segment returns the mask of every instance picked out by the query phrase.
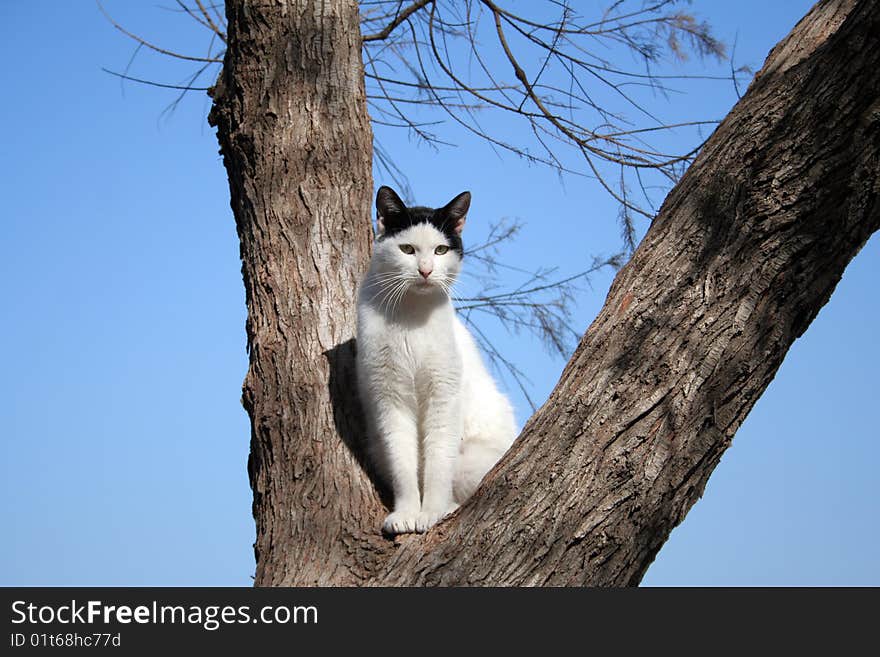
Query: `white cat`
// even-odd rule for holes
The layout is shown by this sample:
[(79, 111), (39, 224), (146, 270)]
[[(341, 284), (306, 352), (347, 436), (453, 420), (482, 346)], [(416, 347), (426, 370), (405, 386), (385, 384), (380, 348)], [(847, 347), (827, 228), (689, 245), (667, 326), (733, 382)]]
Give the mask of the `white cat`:
[(463, 192), (441, 209), (418, 207), (407, 208), (392, 188), (380, 187), (377, 196), (377, 236), (368, 273), (360, 286), (358, 305), (357, 353), (358, 388), (367, 420), (370, 457), (393, 491), (395, 506), (382, 525), (385, 533), (423, 532), (461, 505), (476, 489), (482, 478), (512, 444), (517, 432), (512, 407), (485, 369), (473, 338), (458, 318), (448, 295), (459, 271), (463, 253), (461, 235), (470, 202), (470, 192)]

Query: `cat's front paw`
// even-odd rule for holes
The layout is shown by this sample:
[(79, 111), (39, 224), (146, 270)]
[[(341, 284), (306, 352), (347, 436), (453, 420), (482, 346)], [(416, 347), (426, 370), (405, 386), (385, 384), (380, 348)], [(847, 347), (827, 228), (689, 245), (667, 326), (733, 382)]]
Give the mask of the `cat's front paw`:
[(425, 532), (445, 517), (455, 511), (459, 505), (453, 504), (446, 508), (438, 510), (422, 510), (418, 515), (416, 520), (415, 531), (421, 533)]
[(425, 531), (417, 529), (417, 520), (421, 514), (417, 511), (394, 511), (385, 518), (382, 528), (383, 533), (392, 535), (420, 531)]

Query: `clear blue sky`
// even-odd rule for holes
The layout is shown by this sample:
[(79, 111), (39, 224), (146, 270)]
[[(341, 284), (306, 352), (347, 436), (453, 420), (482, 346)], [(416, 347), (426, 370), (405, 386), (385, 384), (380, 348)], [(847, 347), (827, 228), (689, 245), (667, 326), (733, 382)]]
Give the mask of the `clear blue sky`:
[[(0, 107), (5, 157), (0, 162), (3, 197), (3, 320), (0, 329), (6, 364), (0, 385), (3, 489), (0, 585), (249, 585), (253, 571), (253, 526), (246, 470), (249, 428), (238, 398), (246, 367), (243, 290), (228, 189), (213, 130), (204, 122), (209, 105), (201, 94), (190, 97), (170, 116), (160, 116), (173, 95), (114, 80), (99, 68), (124, 69), (133, 47), (109, 26), (91, 1), (12, 0), (0, 4), (3, 103)], [(877, 465), (880, 455), (875, 411), (880, 325), (877, 290), (880, 244), (875, 237), (851, 265), (830, 302), (790, 352), (778, 375), (736, 436), (701, 499), (661, 552), (643, 582), (649, 585), (880, 585)], [(378, 137), (408, 173), (419, 202), (438, 205), (466, 188), (475, 195), (467, 231), (477, 241), (491, 220), (517, 216), (527, 225), (504, 258), (531, 267), (558, 265), (562, 274), (578, 272), (592, 253), (611, 253), (619, 244), (614, 207), (590, 181), (565, 179), (456, 136), (459, 146), (437, 152), (414, 143), (404, 133), (382, 130)], [(729, 44), (737, 37), (736, 62), (758, 68), (767, 52), (810, 7), (805, 1), (723, 3), (705, 0), (691, 5)], [(205, 41), (188, 24), (151, 4), (115, 1), (106, 5), (129, 25), (174, 47)], [(497, 342), (531, 377), (536, 400), (547, 398), (564, 362), (548, 354), (528, 335), (510, 335), (488, 326)], [(736, 100), (730, 85), (681, 84), (665, 114), (718, 119)], [(602, 304), (611, 276), (595, 276), (578, 299), (575, 323), (585, 329)], [(132, 69), (163, 80), (163, 64), (152, 59), (149, 68)], [(511, 390), (521, 422), (530, 414), (526, 401)]]

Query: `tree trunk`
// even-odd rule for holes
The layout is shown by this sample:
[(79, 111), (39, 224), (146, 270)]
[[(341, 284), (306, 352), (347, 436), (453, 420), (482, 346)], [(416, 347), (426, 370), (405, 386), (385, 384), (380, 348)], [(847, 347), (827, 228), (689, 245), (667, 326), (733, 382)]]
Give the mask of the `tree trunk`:
[(257, 584), (526, 585), (636, 585), (666, 539), (701, 494), (709, 476), (748, 412), (772, 379), (788, 349), (826, 303), (847, 264), (879, 225), (878, 168), (880, 161), (880, 9), (876, 0), (821, 1), (771, 53), (746, 94), (710, 138), (697, 160), (669, 196), (633, 258), (615, 279), (601, 313), (586, 333), (551, 396), (472, 500), (426, 535), (387, 540), (378, 535), (384, 508), (357, 460), (360, 423), (351, 388), (352, 321), (356, 282), (369, 254), (370, 134), (364, 106), (355, 4), (331, 1), (323, 19), (293, 3), (248, 14), (229, 0), (229, 48), (212, 118), (218, 125), (242, 247), (251, 363), (243, 395), (253, 423), (251, 469), (257, 527)]
[(352, 0), (253, 2), (227, 2), (228, 46), (221, 76), (213, 91), (214, 104), (209, 121), (216, 127), (230, 182), (231, 202), (237, 223), (248, 312), (247, 331), (250, 366), (243, 387), (243, 403), (253, 423), (249, 464), (256, 528), (257, 585), (358, 583), (375, 569), (362, 560), (361, 544), (384, 546), (377, 533), (359, 530), (381, 514), (382, 504), (349, 449), (339, 440), (360, 434), (357, 420), (331, 404), (331, 385), (349, 385), (355, 317), (353, 296), (370, 251), (372, 232), (370, 223), (372, 135), (366, 107), (357, 3)]

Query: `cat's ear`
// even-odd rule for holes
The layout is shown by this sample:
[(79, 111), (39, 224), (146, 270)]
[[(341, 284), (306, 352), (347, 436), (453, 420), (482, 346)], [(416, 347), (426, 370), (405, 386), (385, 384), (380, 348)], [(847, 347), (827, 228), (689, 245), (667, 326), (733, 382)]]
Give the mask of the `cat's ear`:
[(376, 199), (377, 221), (377, 231), (380, 236), (391, 226), (397, 222), (406, 212), (406, 206), (394, 190), (387, 186), (383, 186), (378, 189)]
[(442, 209), (446, 217), (445, 222), (449, 224), (457, 235), (461, 235), (466, 219), (471, 199), (471, 195), (469, 191), (465, 191), (458, 195)]

